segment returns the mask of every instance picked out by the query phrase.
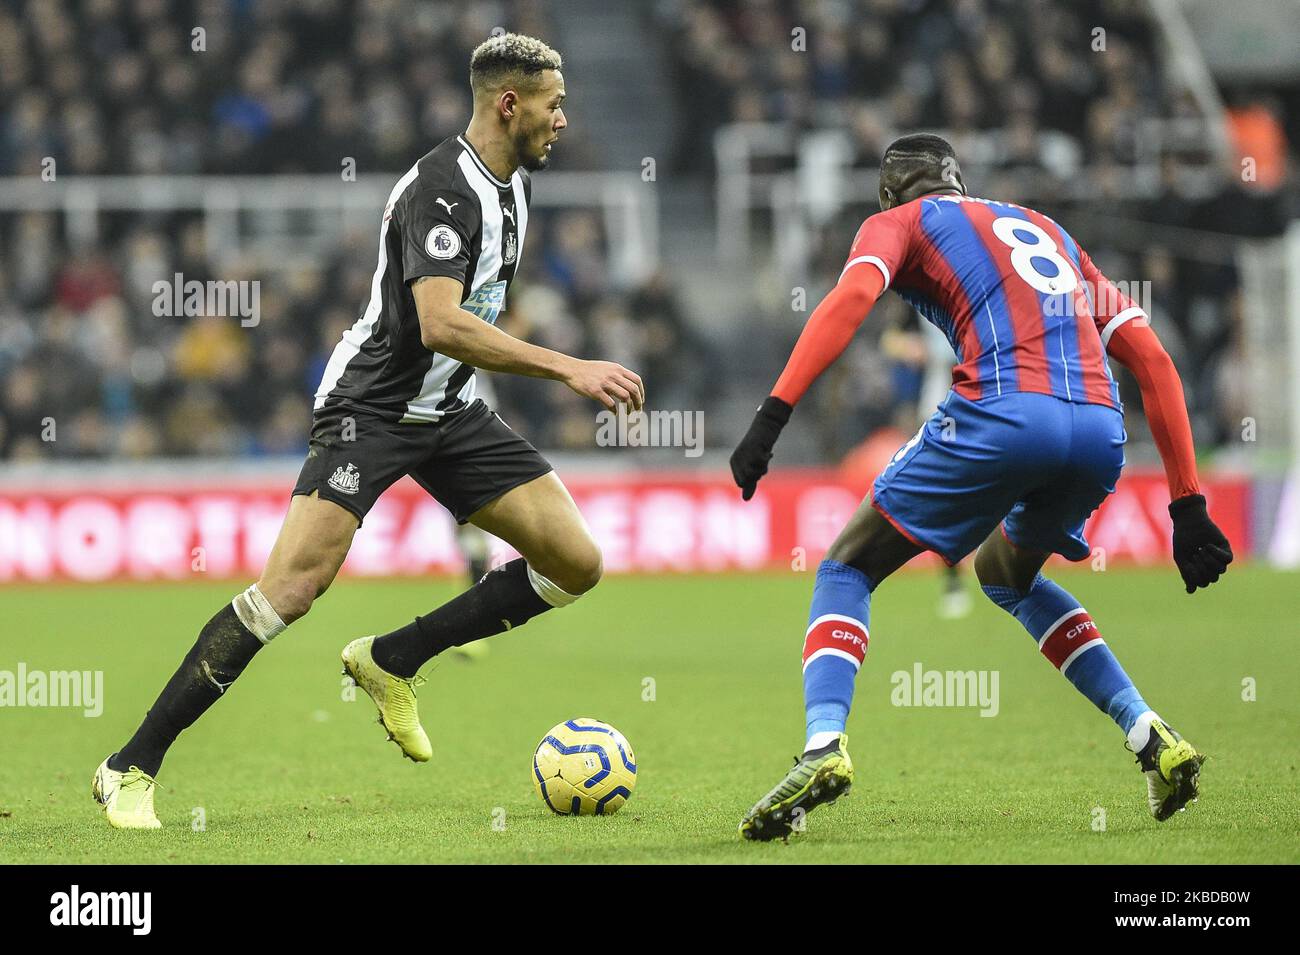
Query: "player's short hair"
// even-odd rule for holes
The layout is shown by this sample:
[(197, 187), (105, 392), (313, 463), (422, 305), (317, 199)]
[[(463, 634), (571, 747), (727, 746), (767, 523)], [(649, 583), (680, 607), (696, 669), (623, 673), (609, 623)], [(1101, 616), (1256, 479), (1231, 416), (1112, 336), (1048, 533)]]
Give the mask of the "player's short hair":
[(489, 38), (474, 49), (470, 62), (470, 80), (472, 89), (476, 92), (492, 90), (510, 82), (531, 86), (538, 82), (544, 70), (562, 70), (562, 59), (559, 53), (540, 40), (527, 35), (509, 33)]
[(955, 150), (948, 141), (937, 135), (919, 132), (898, 138), (887, 147), (881, 161), (881, 184), (902, 201), (916, 197), (910, 194), (920, 185), (936, 188), (950, 187), (964, 190), (957, 167)]

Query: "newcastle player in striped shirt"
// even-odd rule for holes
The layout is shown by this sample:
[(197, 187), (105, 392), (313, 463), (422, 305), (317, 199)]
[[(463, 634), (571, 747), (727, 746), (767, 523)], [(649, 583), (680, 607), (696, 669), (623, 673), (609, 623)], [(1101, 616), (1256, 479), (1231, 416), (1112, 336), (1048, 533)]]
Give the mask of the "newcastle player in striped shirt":
[(640, 377), (616, 363), (582, 360), (519, 341), (494, 326), (506, 304), (525, 241), (532, 171), (543, 169), (566, 123), (561, 56), (537, 39), (510, 34), (489, 39), (474, 51), (469, 69), (475, 109), (467, 131), (438, 145), (396, 182), (383, 213), (369, 304), (335, 349), (316, 394), (310, 447), (284, 523), (260, 579), (214, 615), (131, 739), (99, 766), (92, 789), (115, 828), (159, 828), (153, 797), (155, 776), (171, 743), (231, 687), (257, 652), (307, 611), (331, 584), (366, 513), (385, 489), (407, 473), (455, 515), (510, 543), (522, 556), (491, 571), (465, 593), (394, 632), (354, 640), (342, 650), (344, 668), (376, 704), (383, 727), (409, 759), (427, 762), (433, 749), (417, 715), (413, 686), (418, 669), (441, 651), (522, 625), (540, 613), (572, 603), (601, 578), (601, 553), (569, 494), (542, 455), (475, 397), (475, 369), (554, 379), (613, 410), (621, 403), (639, 411), (645, 394)]

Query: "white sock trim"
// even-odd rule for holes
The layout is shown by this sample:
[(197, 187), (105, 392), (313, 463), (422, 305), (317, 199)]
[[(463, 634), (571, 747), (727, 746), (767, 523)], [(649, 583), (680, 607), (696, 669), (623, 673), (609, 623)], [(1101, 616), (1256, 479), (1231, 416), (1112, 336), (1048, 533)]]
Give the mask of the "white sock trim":
[(809, 751), (821, 748), (830, 743), (839, 739), (840, 733), (835, 731), (821, 731), (812, 735), (808, 740), (804, 750), (805, 753)]
[(1086, 610), (1080, 606), (1069, 611), (1061, 616), (1049, 626), (1037, 640), (1040, 647), (1041, 648), (1047, 638), (1053, 633), (1065, 622), (1069, 619), (1081, 613), (1086, 613)]
[(855, 673), (860, 670), (861, 662), (856, 656), (849, 652), (836, 648), (824, 647), (817, 650), (804, 661), (802, 669), (804, 673), (813, 661), (826, 656), (836, 656), (849, 662), (854, 666)]
[(577, 600), (580, 595), (574, 595), (568, 593), (548, 579), (534, 571), (531, 565), (527, 565), (527, 576), (534, 590), (542, 599), (553, 607), (563, 607), (571, 604)]
[(824, 622), (833, 621), (848, 623), (860, 628), (864, 633), (867, 633), (867, 627), (861, 620), (847, 615), (832, 613), (828, 613), (820, 616), (811, 622), (807, 628), (805, 636), (812, 632), (817, 626)]
[(287, 627), (266, 598), (261, 593), (254, 583), (232, 600), (232, 606), (243, 625), (265, 645)]
[(1128, 741), (1134, 753), (1139, 753), (1146, 745), (1149, 739), (1152, 720), (1159, 718), (1154, 711), (1148, 710), (1139, 716), (1133, 727), (1129, 730), (1127, 735)]

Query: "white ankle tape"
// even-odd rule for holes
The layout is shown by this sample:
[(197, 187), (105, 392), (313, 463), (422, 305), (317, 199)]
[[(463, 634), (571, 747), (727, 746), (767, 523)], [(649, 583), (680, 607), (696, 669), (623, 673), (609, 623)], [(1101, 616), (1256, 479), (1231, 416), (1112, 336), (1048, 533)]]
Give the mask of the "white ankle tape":
[(1151, 710), (1147, 710), (1141, 714), (1127, 735), (1129, 743), (1135, 753), (1139, 753), (1146, 745), (1149, 739), (1151, 724), (1154, 719), (1158, 719), (1158, 715)]
[(264, 644), (269, 643), (276, 635), (285, 630), (287, 625), (283, 622), (269, 602), (254, 584), (233, 599), (232, 605), (239, 619), (248, 630)]
[(533, 588), (542, 599), (553, 607), (564, 607), (576, 601), (580, 595), (569, 594), (551, 581), (538, 573), (537, 574), (529, 564), (527, 568), (527, 576)]
[(823, 731), (813, 734), (808, 740), (804, 749), (804, 753), (821, 748), (839, 739), (840, 733), (833, 731)]

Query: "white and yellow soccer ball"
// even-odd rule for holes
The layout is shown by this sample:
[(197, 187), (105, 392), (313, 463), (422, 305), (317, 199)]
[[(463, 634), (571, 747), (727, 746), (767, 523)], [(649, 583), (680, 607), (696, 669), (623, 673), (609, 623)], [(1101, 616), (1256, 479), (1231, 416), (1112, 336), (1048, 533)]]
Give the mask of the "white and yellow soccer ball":
[(577, 718), (555, 725), (543, 738), (533, 754), (532, 771), (534, 788), (552, 812), (563, 815), (609, 815), (617, 811), (630, 797), (636, 783), (637, 767), (632, 747), (621, 733), (607, 723), (587, 718)]

